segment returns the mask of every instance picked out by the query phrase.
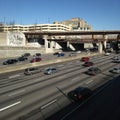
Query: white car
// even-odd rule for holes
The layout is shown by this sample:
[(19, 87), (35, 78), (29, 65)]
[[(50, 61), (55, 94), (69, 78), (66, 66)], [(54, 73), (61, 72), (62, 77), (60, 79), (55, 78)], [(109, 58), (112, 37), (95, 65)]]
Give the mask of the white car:
[(80, 51), (76, 51), (77, 54), (78, 52), (78, 54), (82, 52)]
[(115, 56), (111, 59), (115, 60), (120, 59), (120, 56)]
[(120, 73), (120, 67), (114, 67), (111, 71), (111, 72), (116, 73)]
[(111, 53), (107, 52), (106, 51), (105, 56), (109, 56), (110, 54)]

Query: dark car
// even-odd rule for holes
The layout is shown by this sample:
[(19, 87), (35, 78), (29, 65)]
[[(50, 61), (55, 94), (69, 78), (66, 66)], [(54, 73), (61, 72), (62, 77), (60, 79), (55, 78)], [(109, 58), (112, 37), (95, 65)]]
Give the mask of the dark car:
[(30, 61), (31, 63), (36, 62), (40, 62), (42, 59), (38, 57), (39, 58), (34, 58)]
[(44, 75), (45, 74), (49, 75), (57, 72), (57, 69), (55, 68), (48, 68), (44, 71)]
[(28, 53), (25, 53), (21, 56), (24, 57), (28, 57), (32, 54)]
[(93, 66), (95, 64), (92, 62), (86, 62), (82, 65), (86, 67)]
[(41, 53), (37, 53), (34, 55), (38, 56), (41, 56)]
[(57, 55), (61, 52), (56, 52), (52, 55)]
[(9, 59), (5, 61), (4, 60), (3, 65), (13, 64), (19, 61), (16, 59)]
[(120, 63), (120, 58), (116, 58), (118, 59), (113, 60), (113, 63)]
[(59, 57), (65, 56), (65, 54), (63, 53), (59, 53), (58, 56)]
[(86, 74), (93, 75), (95, 75), (102, 72), (101, 71), (99, 68), (95, 67), (92, 67), (87, 70), (89, 71), (86, 71)]
[(32, 68), (29, 68), (25, 69), (24, 74), (26, 75), (30, 75), (41, 72), (42, 71), (38, 68), (34, 68), (36, 67)]
[(25, 57), (22, 56), (18, 58), (18, 61), (24, 61), (28, 59), (29, 58)]
[(90, 58), (88, 57), (83, 57), (82, 56), (81, 61), (88, 62)]
[(75, 101), (82, 102), (83, 101), (92, 95), (93, 91), (88, 88), (82, 87), (78, 87), (68, 93), (68, 97), (71, 99)]

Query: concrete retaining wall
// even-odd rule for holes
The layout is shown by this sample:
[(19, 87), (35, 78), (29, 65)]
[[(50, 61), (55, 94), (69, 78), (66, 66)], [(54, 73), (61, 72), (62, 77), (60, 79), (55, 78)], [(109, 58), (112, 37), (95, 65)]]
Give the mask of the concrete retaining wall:
[(36, 53), (40, 53), (45, 54), (46, 53), (45, 48), (39, 48), (25, 47), (13, 47), (1, 46), (0, 49), (0, 58), (7, 58), (12, 57), (16, 57), (20, 56), (25, 53), (31, 53), (31, 55), (34, 55)]
[(87, 55), (82, 54), (70, 57), (65, 57), (52, 60), (54, 59), (50, 60), (48, 60), (35, 63), (21, 64), (23, 65), (19, 64), (14, 66), (4, 66), (0, 68), (0, 73), (5, 73), (14, 71), (21, 70), (31, 67), (34, 67), (47, 65), (57, 63), (68, 61), (78, 59), (84, 56), (89, 56), (87, 57), (97, 55), (100, 53), (95, 53), (91, 54), (85, 54)]

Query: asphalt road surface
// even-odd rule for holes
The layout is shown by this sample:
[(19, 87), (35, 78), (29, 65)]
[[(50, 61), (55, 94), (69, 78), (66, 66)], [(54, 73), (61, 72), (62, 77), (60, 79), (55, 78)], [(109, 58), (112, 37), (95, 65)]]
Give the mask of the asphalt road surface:
[[(73, 110), (68, 109), (68, 113), (65, 113), (67, 114), (60, 117), (59, 116), (59, 120), (120, 120), (120, 93), (119, 95), (120, 87), (120, 75), (119, 77), (110, 82), (108, 86), (97, 94), (97, 95), (81, 106), (76, 109), (74, 107)], [(53, 118), (50, 119), (52, 120), (55, 118), (51, 119)]]
[[(66, 96), (67, 93), (76, 87), (80, 86), (85, 87), (87, 87), (92, 90), (95, 90), (102, 85), (110, 81), (115, 77), (119, 75), (111, 73), (108, 71), (113, 67), (118, 66), (118, 64), (112, 62), (111, 58), (115, 55), (113, 53), (109, 56), (100, 55), (91, 57), (90, 56), (90, 60), (98, 67), (102, 70), (102, 73), (95, 76), (91, 76), (87, 75), (84, 72), (89, 68), (87, 68), (83, 66), (83, 62), (80, 61), (80, 59), (72, 61), (40, 67), (41, 71), (42, 72), (32, 75), (24, 75), (24, 71), (17, 71), (12, 73), (4, 74), (0, 75), (0, 120), (17, 120), (15, 119), (24, 120), (44, 120), (55, 113), (61, 110), (67, 106), (71, 104), (71, 100)], [(58, 72), (54, 74), (50, 75), (45, 75), (44, 73), (44, 69), (49, 67), (51, 66), (57, 68)]]

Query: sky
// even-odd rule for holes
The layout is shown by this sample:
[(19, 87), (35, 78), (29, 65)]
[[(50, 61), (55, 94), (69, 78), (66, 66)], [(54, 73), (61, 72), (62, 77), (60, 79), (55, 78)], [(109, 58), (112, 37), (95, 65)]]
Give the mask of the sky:
[(35, 23), (39, 24), (43, 24), (52, 23), (55, 21), (61, 22), (62, 21), (77, 17), (84, 20), (89, 24), (91, 25), (93, 30), (120, 30), (120, 0), (0, 0), (0, 22), (4, 22), (8, 24), (11, 22), (13, 22), (16, 24), (20, 24), (24, 25), (35, 24)]

